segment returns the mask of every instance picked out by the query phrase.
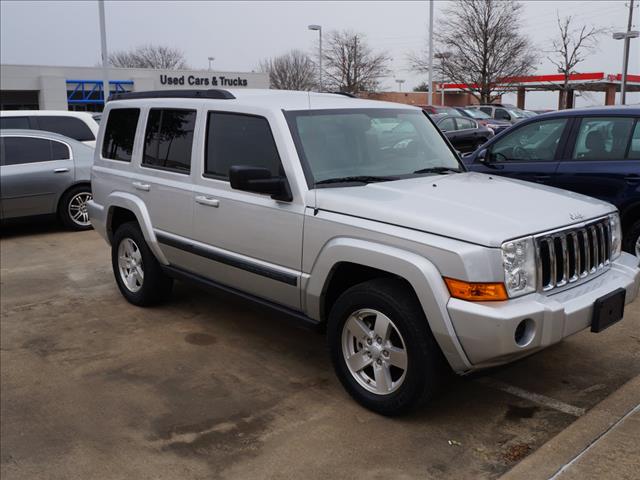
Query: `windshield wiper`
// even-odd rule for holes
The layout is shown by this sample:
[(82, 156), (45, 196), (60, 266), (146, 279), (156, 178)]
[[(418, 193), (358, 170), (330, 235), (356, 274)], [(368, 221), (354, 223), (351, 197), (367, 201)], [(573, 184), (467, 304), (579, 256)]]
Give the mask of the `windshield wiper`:
[(340, 183), (363, 183), (367, 184), (370, 183), (388, 181), (396, 180), (399, 179), (395, 177), (381, 176), (370, 176), (362, 175), (360, 176), (349, 176), (333, 178), (326, 179), (316, 182), (315, 181), (315, 185), (322, 185)]
[(462, 171), (463, 170), (453, 168), (445, 167), (430, 167), (428, 168), (420, 169), (413, 172), (414, 174), (433, 173), (440, 174), (457, 173), (461, 173)]

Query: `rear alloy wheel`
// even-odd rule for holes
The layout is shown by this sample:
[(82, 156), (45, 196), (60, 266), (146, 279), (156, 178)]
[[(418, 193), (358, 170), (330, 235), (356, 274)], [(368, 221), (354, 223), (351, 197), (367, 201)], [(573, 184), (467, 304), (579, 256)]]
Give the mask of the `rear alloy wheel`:
[(89, 186), (77, 186), (66, 192), (61, 201), (59, 211), (60, 218), (66, 227), (76, 230), (86, 230), (91, 228), (91, 224), (88, 213), (87, 204), (92, 198), (92, 194)]
[(168, 298), (172, 289), (173, 280), (163, 270), (153, 253), (149, 248), (139, 227), (136, 222), (128, 222), (119, 226), (114, 234), (112, 244), (112, 266), (115, 279), (121, 293), (130, 303), (140, 306), (148, 306), (160, 303)]

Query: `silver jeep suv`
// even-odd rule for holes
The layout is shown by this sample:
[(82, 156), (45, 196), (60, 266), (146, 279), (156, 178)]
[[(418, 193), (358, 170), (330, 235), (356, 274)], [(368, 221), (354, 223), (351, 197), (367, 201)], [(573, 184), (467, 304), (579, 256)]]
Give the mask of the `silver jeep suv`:
[(309, 92), (208, 90), (128, 93), (117, 96), (105, 108), (92, 174), (93, 199), (88, 208), (95, 229), (111, 244), (114, 277), (126, 300), (144, 307), (167, 299), (175, 278), (231, 292), (273, 308), (307, 326), (326, 330), (335, 371), (346, 389), (361, 404), (384, 415), (398, 414), (434, 396), (448, 367), (460, 374), (508, 362), (533, 353), (587, 328), (596, 333), (623, 318), (624, 307), (638, 295), (640, 276), (637, 257), (621, 252), (620, 221), (614, 206), (591, 198), (516, 180), (466, 172), (447, 141), (420, 108)]

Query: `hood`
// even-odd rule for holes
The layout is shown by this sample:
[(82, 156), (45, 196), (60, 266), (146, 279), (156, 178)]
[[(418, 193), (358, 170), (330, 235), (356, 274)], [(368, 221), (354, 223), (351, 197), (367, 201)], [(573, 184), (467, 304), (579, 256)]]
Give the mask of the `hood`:
[[(427, 176), (389, 182), (373, 183), (362, 186), (322, 188), (316, 190), (316, 208), (400, 226), (492, 247), (498, 247), (506, 240), (555, 229), (601, 216), (616, 211), (614, 206), (593, 198), (555, 188), (522, 181), (472, 172), (458, 174)], [(575, 221), (576, 216), (583, 218)]]

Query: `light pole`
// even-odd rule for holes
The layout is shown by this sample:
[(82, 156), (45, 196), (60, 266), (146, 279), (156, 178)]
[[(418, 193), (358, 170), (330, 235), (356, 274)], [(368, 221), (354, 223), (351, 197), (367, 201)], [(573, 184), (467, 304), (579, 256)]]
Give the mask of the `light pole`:
[(434, 4), (433, 0), (429, 0), (429, 43), (428, 66), (428, 79), (429, 83), (428, 96), (428, 104), (432, 106), (433, 98), (433, 36), (433, 26)]
[(403, 79), (395, 79), (395, 81), (398, 85), (399, 92), (403, 91), (402, 90), (402, 84), (406, 81)]
[(319, 31), (319, 89), (322, 93), (323, 89), (322, 74), (322, 29), (321, 25), (311, 24), (313, 25), (308, 25), (308, 29), (314, 31)]
[(209, 56), (208, 59), (208, 70), (211, 71), (212, 67), (212, 63), (215, 59), (215, 57)]
[(617, 32), (612, 35), (615, 40), (624, 39), (623, 60), (623, 69), (621, 83), (621, 94), (620, 103), (625, 106), (626, 102), (626, 87), (628, 66), (630, 41), (631, 38), (637, 38), (640, 34), (640, 32), (631, 30), (632, 25), (633, 9), (635, 0), (630, 0), (629, 7), (628, 26), (626, 32)]
[(99, 8), (99, 14), (100, 32), (101, 44), (102, 66), (103, 88), (103, 98), (105, 107), (110, 93), (110, 90), (108, 74), (108, 59), (106, 35), (106, 26), (105, 13), (104, 0), (99, 0), (98, 4)]

